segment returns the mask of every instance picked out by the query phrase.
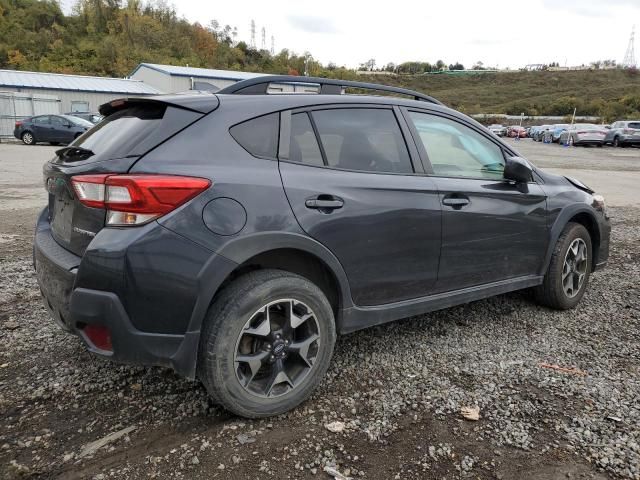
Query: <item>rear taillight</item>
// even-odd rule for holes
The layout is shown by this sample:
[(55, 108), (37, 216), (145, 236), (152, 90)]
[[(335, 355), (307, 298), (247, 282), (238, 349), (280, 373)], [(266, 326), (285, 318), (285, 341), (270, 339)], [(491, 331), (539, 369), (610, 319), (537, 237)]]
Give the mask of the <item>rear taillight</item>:
[(106, 224), (114, 226), (130, 226), (141, 225), (168, 213), (190, 200), (208, 188), (212, 183), (204, 178), (165, 175), (153, 175), (149, 174), (131, 175), (103, 174), (99, 175), (83, 175), (72, 177), (72, 184), (80, 202), (88, 207), (97, 208), (103, 208), (107, 210)]
[(635, 132), (635, 130), (634, 129), (630, 129), (626, 128), (627, 129), (623, 129), (623, 134), (634, 134)]
[(16, 128), (20, 127), (23, 123), (22, 121), (16, 121), (15, 124), (15, 128)]

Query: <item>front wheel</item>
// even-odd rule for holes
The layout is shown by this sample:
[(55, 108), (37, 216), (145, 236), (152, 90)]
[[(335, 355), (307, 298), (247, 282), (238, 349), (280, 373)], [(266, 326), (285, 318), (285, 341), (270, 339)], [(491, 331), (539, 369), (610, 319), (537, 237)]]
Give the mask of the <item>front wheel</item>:
[(199, 376), (212, 398), (228, 410), (244, 417), (257, 418), (280, 414), (292, 409), (308, 398), (325, 375), (332, 355), (336, 337), (333, 311), (325, 295), (315, 284), (295, 274), (277, 270), (259, 270), (239, 277), (222, 292), (210, 307), (201, 336), (198, 371)]
[(583, 225), (571, 222), (565, 227), (556, 244), (543, 283), (534, 290), (535, 296), (538, 303), (555, 309), (564, 310), (573, 308), (578, 304), (586, 290), (592, 266), (592, 248), (591, 237)]

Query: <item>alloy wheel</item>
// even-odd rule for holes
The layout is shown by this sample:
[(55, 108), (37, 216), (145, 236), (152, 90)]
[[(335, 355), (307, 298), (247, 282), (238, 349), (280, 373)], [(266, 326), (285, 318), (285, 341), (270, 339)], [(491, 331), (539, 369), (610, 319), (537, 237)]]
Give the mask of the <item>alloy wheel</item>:
[(23, 134), (22, 139), (25, 144), (30, 145), (33, 143), (33, 136), (31, 133), (27, 132)]
[(578, 238), (573, 240), (569, 247), (565, 256), (562, 273), (562, 284), (565, 295), (569, 298), (575, 297), (579, 292), (586, 278), (588, 262), (588, 253), (586, 244), (582, 238)]
[(321, 342), (319, 325), (315, 313), (304, 303), (294, 299), (281, 299), (266, 304), (253, 314), (243, 328), (237, 341), (234, 356), (234, 366), (237, 380), (246, 391), (254, 395), (265, 398), (277, 397), (288, 393), (300, 385), (308, 375), (314, 366)]

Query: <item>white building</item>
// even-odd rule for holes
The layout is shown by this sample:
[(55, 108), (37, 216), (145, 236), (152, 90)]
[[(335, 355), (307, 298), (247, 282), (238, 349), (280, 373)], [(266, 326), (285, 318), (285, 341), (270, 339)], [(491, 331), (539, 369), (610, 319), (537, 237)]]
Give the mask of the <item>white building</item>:
[(141, 63), (131, 73), (129, 78), (140, 81), (165, 93), (176, 93), (191, 90), (199, 90), (215, 92), (236, 82), (247, 79), (261, 76), (264, 74), (189, 67)]
[[(142, 81), (146, 84), (165, 93), (175, 93), (193, 90), (216, 92), (239, 81), (264, 76), (265, 74), (258, 73), (223, 70), (178, 66), (144, 63), (140, 63), (131, 73), (129, 78)], [(272, 84), (269, 88), (269, 93), (289, 92), (317, 93), (318, 89), (317, 85), (309, 84)]]
[[(97, 112), (99, 106), (114, 99), (129, 96), (154, 95), (162, 92), (138, 80), (101, 77), (18, 71), (12, 70), (0, 70), (0, 91), (9, 92), (18, 92), (31, 95), (43, 95), (58, 98), (61, 113), (74, 112)], [(8, 112), (0, 112), (1, 115)]]

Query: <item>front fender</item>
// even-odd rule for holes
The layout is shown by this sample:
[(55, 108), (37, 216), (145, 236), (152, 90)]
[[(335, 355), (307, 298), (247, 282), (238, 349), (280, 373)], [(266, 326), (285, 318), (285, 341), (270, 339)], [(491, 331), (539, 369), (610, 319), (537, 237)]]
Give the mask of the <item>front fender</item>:
[(556, 244), (565, 227), (571, 219), (580, 214), (585, 214), (590, 217), (598, 232), (598, 238), (592, 239), (594, 245), (600, 242), (601, 230), (600, 223), (598, 220), (599, 213), (592, 207), (583, 203), (575, 203), (563, 208), (556, 218), (549, 231), (549, 241), (546, 253), (543, 261), (541, 267), (540, 275), (545, 275), (549, 265)]

